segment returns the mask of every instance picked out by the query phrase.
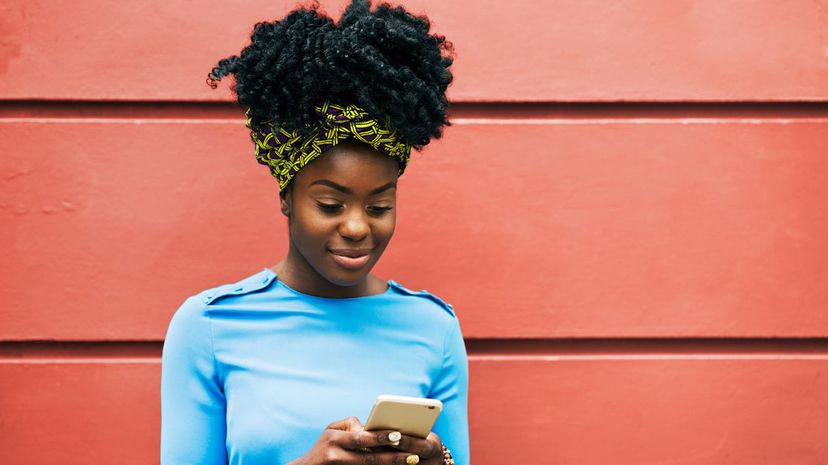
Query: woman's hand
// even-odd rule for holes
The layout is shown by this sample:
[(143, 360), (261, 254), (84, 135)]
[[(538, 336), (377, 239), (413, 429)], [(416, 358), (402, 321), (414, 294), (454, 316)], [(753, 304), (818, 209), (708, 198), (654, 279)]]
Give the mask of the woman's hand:
[(363, 426), (355, 416), (332, 423), (326, 428), (308, 453), (293, 461), (288, 465), (415, 465), (419, 464), (430, 465), (437, 465), (441, 463), (441, 450), (439, 438), (432, 432), (426, 440), (403, 435), (398, 432), (390, 430), (378, 431), (364, 431)]

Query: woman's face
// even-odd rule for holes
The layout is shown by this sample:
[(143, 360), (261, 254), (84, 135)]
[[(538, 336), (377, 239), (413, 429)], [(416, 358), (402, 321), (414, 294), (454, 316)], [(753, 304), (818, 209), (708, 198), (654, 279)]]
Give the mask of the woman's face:
[(308, 164), (299, 171), (281, 197), (281, 209), (288, 216), (290, 244), (289, 258), (306, 279), (314, 279), (313, 272), (324, 280), (319, 280), (317, 285), (353, 286), (365, 282), (365, 278), (383, 253), (394, 232), (396, 220), (396, 184), (399, 166), (395, 159), (378, 152), (367, 144), (355, 141), (344, 141)]

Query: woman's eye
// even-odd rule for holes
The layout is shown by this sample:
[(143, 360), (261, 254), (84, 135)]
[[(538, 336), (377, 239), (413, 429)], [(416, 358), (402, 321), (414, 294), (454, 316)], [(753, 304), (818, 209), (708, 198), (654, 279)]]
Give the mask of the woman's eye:
[(317, 203), (320, 209), (326, 212), (334, 212), (338, 211), (341, 207), (341, 205), (339, 204), (330, 204), (318, 202)]
[(392, 209), (392, 207), (375, 207), (371, 206), (373, 207), (368, 207), (368, 211), (373, 214), (378, 215), (380, 215)]

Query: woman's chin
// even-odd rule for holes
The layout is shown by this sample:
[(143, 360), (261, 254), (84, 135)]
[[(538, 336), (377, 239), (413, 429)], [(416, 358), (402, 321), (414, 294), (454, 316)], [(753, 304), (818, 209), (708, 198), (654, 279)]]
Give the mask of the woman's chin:
[(326, 271), (323, 275), (329, 281), (334, 284), (345, 287), (354, 286), (364, 282), (366, 278), (375, 265), (376, 261), (373, 256), (369, 255), (364, 258), (361, 257), (354, 259), (338, 256), (328, 252), (328, 259), (325, 265)]
[(363, 283), (370, 271), (370, 267), (364, 270), (347, 272), (342, 270), (336, 270), (330, 273), (326, 273), (325, 278), (334, 285), (345, 287), (352, 287)]

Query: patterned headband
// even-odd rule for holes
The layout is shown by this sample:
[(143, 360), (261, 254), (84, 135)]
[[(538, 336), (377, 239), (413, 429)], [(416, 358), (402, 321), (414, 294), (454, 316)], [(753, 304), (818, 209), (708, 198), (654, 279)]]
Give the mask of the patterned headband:
[(387, 118), (384, 124), (368, 115), (367, 111), (353, 104), (341, 105), (325, 101), (318, 103), (315, 107), (316, 122), (300, 130), (289, 131), (275, 127), (268, 121), (259, 124), (253, 123), (249, 109), (246, 113), (246, 125), (251, 131), (251, 137), (255, 146), (255, 156), (258, 162), (269, 167), (274, 178), (278, 180), (282, 192), (297, 173), (311, 161), (332, 148), (341, 141), (351, 137), (368, 144), (381, 153), (396, 158), (400, 164), (399, 174), (401, 175), (410, 159), (411, 145), (404, 142), (400, 133), (391, 126)]

